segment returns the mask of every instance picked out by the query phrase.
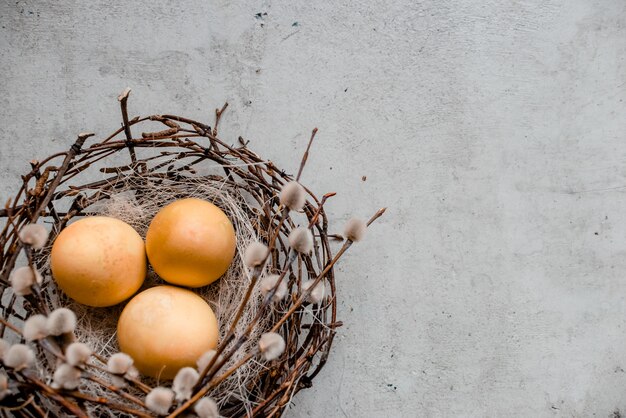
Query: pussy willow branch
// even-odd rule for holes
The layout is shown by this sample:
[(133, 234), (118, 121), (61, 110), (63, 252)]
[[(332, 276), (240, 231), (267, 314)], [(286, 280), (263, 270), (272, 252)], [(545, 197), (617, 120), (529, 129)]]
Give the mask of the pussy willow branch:
[[(259, 309), (256, 317), (250, 322), (250, 326), (245, 330), (240, 339), (222, 362), (213, 368), (214, 364), (218, 361), (219, 356), (234, 337), (234, 331), (240, 315), (236, 318), (236, 321), (231, 325), (229, 333), (219, 348), (216, 354), (207, 365), (203, 371), (196, 387), (196, 390), (202, 383), (204, 378), (211, 369), (212, 373), (208, 376), (209, 381), (225, 363), (237, 350), (243, 343), (254, 326), (264, 314), (264, 310), (271, 302), (274, 295), (295, 259), (297, 254), (291, 250), (289, 250), (285, 264), (279, 275), (273, 288), (268, 293)], [(246, 295), (240, 307), (239, 311), (243, 313), (243, 309), (247, 303), (257, 280), (260, 269), (255, 269), (253, 279), (249, 285)], [(335, 193), (328, 193), (322, 199), (308, 227), (310, 230), (317, 222), (317, 218), (322, 210), (324, 204), (328, 198), (335, 195)], [(283, 223), (284, 217), (282, 217), (276, 229), (274, 236), (278, 234)], [(286, 215), (289, 211), (285, 208), (282, 213)], [(274, 248), (270, 245), (269, 249), (270, 251)]]
[[(106, 368), (92, 363), (87, 363), (86, 367), (95, 369), (108, 375), (114, 376), (121, 377), (128, 382), (132, 383), (134, 386), (145, 394), (148, 394), (152, 388), (138, 380), (134, 378), (124, 375), (125, 376), (120, 376), (116, 374), (112, 373)], [(108, 362), (103, 357), (93, 352), (92, 356), (105, 365)]]
[[(201, 372), (195, 390), (199, 389), (204, 379), (234, 336), (237, 325), (249, 301), (251, 295), (256, 285), (258, 279), (263, 269), (256, 267), (252, 273), (252, 277), (245, 295), (242, 301), (235, 317), (224, 340), (213, 357)], [(268, 255), (273, 250), (276, 238), (280, 233), (283, 223), (289, 212), (288, 208), (284, 207), (281, 212), (281, 217), (269, 243), (268, 248)], [(298, 179), (303, 170), (307, 160), (309, 151), (318, 128), (314, 128), (310, 139), (301, 161), (298, 173)], [(229, 104), (227, 102), (220, 111), (216, 109), (216, 121), (213, 135), (217, 134), (217, 127), (220, 117)], [(284, 277), (283, 273), (270, 293), (273, 296)], [(322, 209), (322, 207), (327, 198), (326, 195), (317, 210), (317, 215)], [(220, 369), (218, 366), (213, 373)]]
[[(276, 324), (272, 327), (271, 331), (276, 332), (280, 327), (302, 304), (310, 294), (315, 287), (333, 267), (334, 265), (349, 248), (354, 243), (348, 239), (333, 259), (318, 276), (313, 283), (298, 299)], [(277, 285), (267, 295), (256, 316), (239, 338), (227, 356), (217, 363), (213, 368), (214, 371), (219, 370), (226, 362), (239, 348), (247, 338), (252, 329), (262, 315), (264, 310), (269, 304), (278, 285), (288, 270), (294, 259), (290, 257), (285, 267), (277, 280)], [(212, 388), (211, 380), (206, 385), (199, 390), (186, 402), (169, 415), (169, 418), (174, 418), (179, 415), (208, 392)], [(368, 227), (377, 219), (385, 213), (385, 207), (376, 212), (367, 223)], [(212, 360), (217, 359), (218, 355), (215, 355)], [(211, 378), (210, 373), (207, 377)]]
[[(291, 307), (276, 324), (272, 327), (271, 331), (274, 332), (279, 329), (282, 324), (299, 308), (317, 285), (343, 255), (352, 245), (353, 241), (347, 239), (341, 248), (332, 260), (318, 276), (314, 280), (311, 286), (305, 291), (301, 295), (297, 301), (293, 303)], [(368, 227), (377, 219), (384, 214), (387, 208), (382, 208), (373, 215), (367, 223)]]

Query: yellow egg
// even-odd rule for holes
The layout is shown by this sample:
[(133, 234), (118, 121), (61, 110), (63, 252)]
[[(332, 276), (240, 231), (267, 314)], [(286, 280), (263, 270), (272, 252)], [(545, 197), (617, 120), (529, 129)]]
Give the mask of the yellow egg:
[(197, 359), (208, 350), (217, 348), (219, 333), (217, 320), (210, 306), (199, 296), (188, 290), (171, 286), (157, 286), (144, 291), (135, 296), (123, 310), (118, 323), (118, 339), (121, 351), (130, 355), (139, 371), (146, 375), (163, 379), (172, 379), (180, 368), (187, 366), (195, 367)]
[(234, 257), (236, 242), (235, 232), (231, 222), (223, 211), (211, 203), (195, 198), (186, 198), (171, 203), (161, 209), (151, 222), (146, 237), (146, 249), (148, 258), (156, 273), (167, 282), (188, 287), (200, 287), (213, 282), (225, 273)]
[(146, 275), (147, 265), (144, 242), (137, 232), (129, 225), (117, 219), (101, 216), (92, 216), (76, 221), (65, 228), (54, 241), (50, 259), (52, 274), (59, 287), (71, 298), (83, 304), (96, 307), (112, 306), (132, 296), (141, 286)]

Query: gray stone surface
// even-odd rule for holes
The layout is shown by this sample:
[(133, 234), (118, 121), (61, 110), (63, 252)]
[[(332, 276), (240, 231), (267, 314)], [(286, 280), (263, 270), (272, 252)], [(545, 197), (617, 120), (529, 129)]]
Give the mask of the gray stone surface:
[(349, 215), (367, 216), (383, 205), (389, 212), (370, 232), (367, 240), (353, 249), (338, 269), (341, 329), (332, 358), (311, 389), (296, 396), (288, 417), (607, 416), (626, 407), (626, 57), (626, 3), (622, 0), (475, 1), (425, 0), (335, 2), (160, 0), (136, 2), (38, 0), (1, 2), (0, 9), (0, 116), (0, 201), (9, 198), (31, 159), (65, 149), (79, 131), (92, 130), (103, 135), (119, 124), (116, 96), (125, 86), (132, 86), (131, 114), (176, 113), (210, 121), (212, 109), (227, 99), (231, 104), (222, 133), (233, 140), (241, 133), (261, 155), (294, 172), (312, 126), (319, 126), (320, 134), (303, 179), (315, 192), (337, 191), (328, 209), (338, 231)]

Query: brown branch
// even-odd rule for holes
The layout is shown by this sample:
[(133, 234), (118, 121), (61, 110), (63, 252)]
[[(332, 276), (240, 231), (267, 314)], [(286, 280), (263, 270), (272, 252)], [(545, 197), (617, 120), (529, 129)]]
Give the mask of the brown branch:
[(74, 398), (84, 400), (89, 402), (101, 404), (113, 409), (133, 415), (138, 417), (147, 418), (151, 418), (154, 416), (150, 413), (147, 413), (143, 411), (131, 408), (124, 405), (115, 403), (106, 398), (102, 397), (91, 396), (78, 391), (69, 391), (65, 394)]
[(222, 115), (228, 106), (228, 105), (227, 101), (222, 107), (221, 109), (215, 109), (215, 122), (212, 134), (214, 135), (212, 136), (217, 136), (218, 132), (218, 126)]
[(57, 391), (53, 389), (49, 386), (30, 373), (27, 373), (27, 371), (24, 371), (20, 374), (29, 382), (40, 389), (44, 395), (56, 401), (79, 418), (88, 418), (88, 415), (76, 404), (72, 402), (62, 395)]
[(118, 101), (120, 102), (121, 110), (123, 121), (123, 125), (124, 131), (126, 138), (126, 145), (129, 150), (132, 162), (135, 163), (136, 161), (136, 156), (133, 144), (132, 143), (132, 136), (128, 117), (127, 104), (128, 98), (131, 91), (131, 88), (126, 88), (118, 97)]
[(309, 152), (314, 138), (318, 130), (319, 129), (315, 128), (312, 131), (307, 147), (303, 155), (298, 172), (298, 173), (296, 177), (296, 181), (299, 181), (300, 178), (305, 165), (308, 158)]

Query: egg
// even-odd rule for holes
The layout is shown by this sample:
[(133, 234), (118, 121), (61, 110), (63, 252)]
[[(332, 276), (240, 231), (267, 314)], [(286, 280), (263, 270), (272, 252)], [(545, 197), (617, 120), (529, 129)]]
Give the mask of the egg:
[(209, 202), (194, 198), (186, 198), (171, 203), (162, 208), (152, 220), (146, 235), (146, 247), (148, 259), (157, 274), (169, 283), (188, 287), (200, 287), (212, 283), (225, 273), (233, 259), (236, 247), (236, 237), (232, 223), (221, 209)]
[(134, 294), (141, 286), (146, 275), (147, 263), (144, 243), (141, 237), (131, 226), (120, 220), (102, 216), (93, 216), (81, 219), (67, 226), (57, 237), (52, 246), (50, 262), (53, 278), (61, 289), (71, 298), (82, 304), (97, 307), (111, 306), (120, 303)]
[(196, 361), (207, 351), (217, 347), (219, 333), (218, 322), (210, 306), (199, 296), (187, 289), (165, 285), (151, 288), (136, 295), (124, 308), (118, 322), (118, 340), (121, 351), (131, 356), (137, 369), (145, 375), (161, 379), (172, 379), (181, 368), (188, 366), (195, 367)]

